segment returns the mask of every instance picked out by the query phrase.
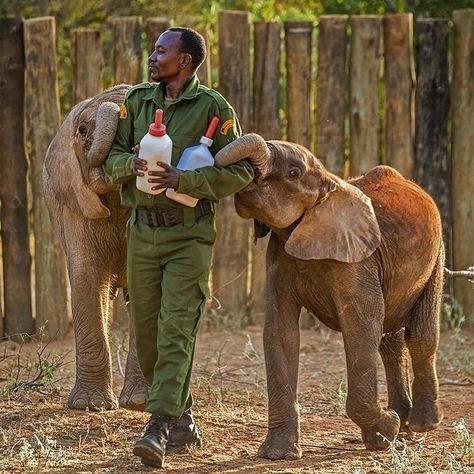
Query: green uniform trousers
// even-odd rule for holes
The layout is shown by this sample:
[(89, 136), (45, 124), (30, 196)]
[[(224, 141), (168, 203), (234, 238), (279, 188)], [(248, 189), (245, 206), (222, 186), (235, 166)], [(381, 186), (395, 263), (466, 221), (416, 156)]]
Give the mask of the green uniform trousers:
[(146, 411), (151, 413), (178, 418), (192, 403), (189, 387), (197, 332), (204, 307), (205, 298), (209, 296), (208, 280), (212, 256), (212, 248), (215, 238), (214, 215), (203, 215), (196, 221), (193, 208), (186, 208), (184, 223), (168, 227), (152, 227), (136, 221), (134, 210), (127, 228), (128, 244), (127, 264), (128, 286), (132, 316), (134, 320), (138, 358), (143, 373), (151, 385)]

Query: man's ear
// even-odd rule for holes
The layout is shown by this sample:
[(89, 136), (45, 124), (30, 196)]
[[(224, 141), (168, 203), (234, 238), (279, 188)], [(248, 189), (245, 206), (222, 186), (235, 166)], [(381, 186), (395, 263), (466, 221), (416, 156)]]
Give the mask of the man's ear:
[(192, 57), (191, 54), (187, 53), (183, 53), (180, 64), (180, 67), (183, 69), (190, 65), (192, 61)]
[(257, 240), (257, 239), (265, 237), (270, 231), (271, 229), (263, 223), (255, 219), (254, 220), (254, 244), (256, 244)]

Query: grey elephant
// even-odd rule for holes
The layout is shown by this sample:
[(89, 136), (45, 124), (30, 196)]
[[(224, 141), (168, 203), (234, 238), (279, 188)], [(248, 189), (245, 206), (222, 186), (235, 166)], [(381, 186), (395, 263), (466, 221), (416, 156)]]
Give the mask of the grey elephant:
[[(118, 402), (112, 388), (112, 372), (111, 355), (108, 338), (108, 310), (111, 299), (116, 295), (119, 288), (126, 289), (126, 225), (130, 211), (120, 206), (119, 190), (110, 185), (101, 166), (109, 151), (114, 137), (119, 117), (119, 106), (130, 86), (120, 85), (107, 90), (91, 99), (85, 100), (74, 107), (63, 122), (48, 149), (45, 159), (43, 171), (44, 194), (52, 223), (56, 228), (66, 255), (67, 267), (71, 288), (71, 298), (76, 350), (76, 381), (67, 401), (70, 408), (96, 410), (118, 408)], [(136, 409), (142, 408), (146, 402), (148, 387), (137, 362), (133, 333), (131, 335), (123, 388), (119, 398), (120, 406)]]
[[(255, 180), (235, 197), (236, 210), (242, 218), (255, 218), (259, 237), (271, 231), (266, 257), (266, 318), (264, 328), (264, 349), (266, 364), (268, 396), (268, 435), (258, 451), (260, 456), (272, 459), (296, 459), (301, 457), (297, 395), (299, 344), (298, 320), (301, 308), (305, 307), (329, 327), (342, 333), (346, 357), (348, 387), (346, 413), (361, 429), (363, 442), (368, 450), (386, 449), (400, 429), (424, 432), (436, 428), (442, 419), (435, 363), (439, 337), (439, 316), (442, 293), (444, 255), (439, 212), (430, 196), (413, 182), (405, 179), (395, 170), (386, 166), (377, 166), (363, 176), (346, 182), (327, 171), (311, 152), (299, 145), (278, 141), (265, 142), (259, 135), (249, 134), (233, 142), (216, 155), (216, 164), (223, 166), (248, 157), (255, 168)], [(377, 362), (379, 352), (383, 361), (388, 385), (388, 408), (382, 407), (377, 392)], [(412, 361), (414, 380), (410, 387), (408, 356)]]

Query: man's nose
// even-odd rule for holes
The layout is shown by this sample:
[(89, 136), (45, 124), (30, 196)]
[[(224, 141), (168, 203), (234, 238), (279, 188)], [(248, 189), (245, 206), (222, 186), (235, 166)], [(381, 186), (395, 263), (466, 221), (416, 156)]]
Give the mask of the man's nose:
[(148, 61), (155, 61), (156, 59), (156, 52), (154, 52), (156, 51), (152, 52), (150, 56), (148, 57)]

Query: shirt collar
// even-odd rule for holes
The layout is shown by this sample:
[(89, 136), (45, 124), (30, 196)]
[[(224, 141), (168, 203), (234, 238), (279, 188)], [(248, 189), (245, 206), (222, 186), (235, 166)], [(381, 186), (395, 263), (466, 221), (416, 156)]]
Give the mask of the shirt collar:
[[(143, 100), (153, 100), (157, 106), (162, 106), (164, 102), (164, 89), (162, 83), (157, 83), (150, 89), (148, 93), (143, 96)], [(196, 97), (200, 92), (199, 90), (200, 82), (197, 76), (198, 75), (194, 75), (185, 89), (180, 99), (192, 99)]]

